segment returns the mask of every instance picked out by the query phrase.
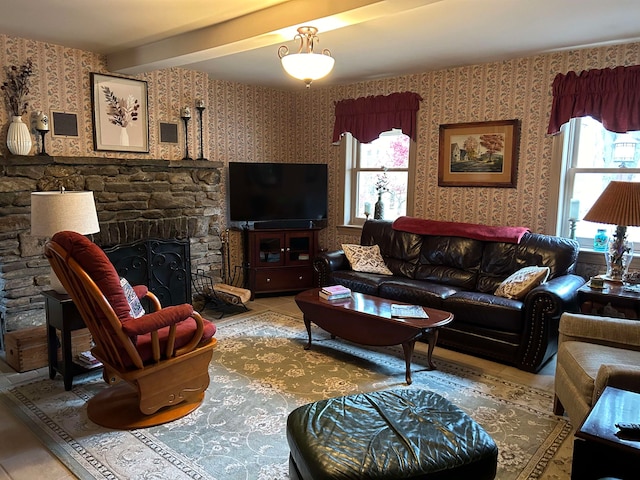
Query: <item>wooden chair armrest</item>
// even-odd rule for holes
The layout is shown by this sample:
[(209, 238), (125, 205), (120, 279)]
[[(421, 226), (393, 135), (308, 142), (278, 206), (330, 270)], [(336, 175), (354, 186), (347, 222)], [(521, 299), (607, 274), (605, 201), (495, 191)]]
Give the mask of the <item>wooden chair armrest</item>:
[(149, 291), (147, 286), (143, 285), (137, 285), (132, 287), (139, 300), (141, 300), (144, 298), (148, 299), (151, 305), (153, 311), (157, 311), (163, 309), (160, 302), (156, 295)]
[(204, 321), (202, 317), (198, 312), (194, 311), (191, 316), (196, 322), (197, 328), (190, 342), (181, 348), (177, 349), (175, 353), (176, 356), (179, 356), (189, 352), (195, 349), (201, 341), (204, 330)]

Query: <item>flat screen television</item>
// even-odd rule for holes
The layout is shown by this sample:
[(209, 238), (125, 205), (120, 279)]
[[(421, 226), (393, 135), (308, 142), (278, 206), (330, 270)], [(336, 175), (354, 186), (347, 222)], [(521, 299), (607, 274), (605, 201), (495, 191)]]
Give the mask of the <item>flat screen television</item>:
[(254, 223), (255, 228), (294, 228), (312, 226), (322, 226), (327, 217), (327, 164), (307, 164), (230, 162), (229, 167), (228, 188), (229, 222)]

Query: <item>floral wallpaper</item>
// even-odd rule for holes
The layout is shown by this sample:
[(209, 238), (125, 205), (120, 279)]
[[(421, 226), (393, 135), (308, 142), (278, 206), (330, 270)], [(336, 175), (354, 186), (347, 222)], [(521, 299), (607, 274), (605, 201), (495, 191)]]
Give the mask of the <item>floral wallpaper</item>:
[[(284, 91), (211, 79), (205, 73), (176, 68), (155, 71), (133, 77), (148, 82), (150, 139), (150, 154), (99, 152), (93, 150), (90, 86), (90, 72), (109, 73), (103, 55), (19, 38), (0, 35), (0, 66), (19, 65), (28, 57), (33, 58), (35, 72), (29, 111), (68, 111), (78, 115), (79, 137), (47, 137), (47, 152), (59, 156), (119, 156), (125, 158), (154, 158), (178, 160), (184, 156), (184, 135), (179, 113), (182, 106), (194, 106), (197, 98), (205, 101), (203, 133), (206, 159), (227, 163), (231, 161), (325, 162), (329, 164), (329, 227), (321, 232), (321, 248), (336, 248), (343, 242), (358, 241), (359, 236), (339, 235), (336, 226), (340, 220), (340, 207), (337, 202), (339, 148), (331, 144), (334, 102), (343, 99), (405, 91), (417, 92), (423, 99), (419, 112), (414, 214), (418, 217), (499, 225), (523, 225), (535, 232), (545, 233), (551, 184), (551, 161), (552, 138), (545, 133), (551, 104), (551, 84), (557, 73), (640, 63), (640, 43), (567, 51), (337, 86), (323, 87), (320, 81), (307, 90)], [(439, 124), (499, 120), (520, 119), (521, 127), (517, 188), (474, 188), (437, 186)], [(178, 123), (179, 144), (159, 143), (159, 121)], [(199, 153), (199, 123), (195, 114), (188, 126), (189, 148), (192, 158)], [(0, 151), (6, 156), (7, 108), (0, 110)]]
[[(525, 226), (538, 233), (545, 233), (551, 191), (552, 137), (546, 134), (552, 100), (552, 82), (557, 73), (615, 66), (640, 64), (640, 43), (628, 44), (561, 52), (390, 78), (335, 87), (322, 88), (319, 82), (313, 85), (310, 92), (296, 92), (298, 125), (312, 125), (314, 129), (298, 133), (298, 147), (301, 158), (321, 159), (330, 165), (330, 199), (337, 199), (339, 148), (330, 144), (333, 130), (333, 102), (343, 99), (405, 91), (417, 92), (423, 99), (418, 115), (417, 165), (414, 212), (415, 216), (440, 220), (480, 223), (491, 225), (514, 225)], [(438, 187), (439, 124), (501, 120), (520, 119), (521, 125), (517, 188)], [(320, 243), (331, 248), (337, 247), (344, 242), (359, 242), (359, 235), (341, 235), (334, 229), (326, 229)], [(340, 206), (334, 203), (329, 206), (334, 226), (340, 217)]]

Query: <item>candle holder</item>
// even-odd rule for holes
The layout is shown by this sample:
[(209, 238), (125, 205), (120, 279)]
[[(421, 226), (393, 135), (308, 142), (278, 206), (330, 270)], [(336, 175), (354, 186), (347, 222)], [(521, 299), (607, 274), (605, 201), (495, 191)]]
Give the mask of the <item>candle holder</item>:
[(196, 102), (196, 108), (199, 114), (199, 118), (200, 148), (200, 157), (196, 160), (207, 160), (203, 154), (203, 112), (205, 109), (204, 103), (201, 99)]
[(570, 234), (569, 238), (571, 239), (575, 239), (576, 237), (576, 224), (578, 220), (577, 220), (573, 218), (568, 219), (570, 226)]
[(193, 159), (189, 156), (188, 137), (188, 122), (191, 117), (187, 107), (182, 111), (181, 117), (184, 123), (185, 145), (185, 155), (183, 159), (181, 160), (191, 160)]
[(45, 137), (46, 133), (50, 130), (46, 129), (45, 130), (41, 129), (38, 129), (36, 130), (40, 133), (42, 146), (41, 151), (38, 155), (43, 156), (51, 156), (46, 152), (45, 141)]

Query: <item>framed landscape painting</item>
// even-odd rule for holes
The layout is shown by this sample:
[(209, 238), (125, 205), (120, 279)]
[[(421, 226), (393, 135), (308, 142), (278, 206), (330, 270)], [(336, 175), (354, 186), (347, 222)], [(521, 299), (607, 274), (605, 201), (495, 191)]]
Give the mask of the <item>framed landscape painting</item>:
[(130, 152), (149, 152), (148, 101), (147, 92), (147, 82), (133, 79), (95, 73), (91, 73), (91, 93), (93, 117), (94, 150), (100, 150)]
[(517, 165), (519, 145), (519, 119), (510, 120), (452, 124), (440, 124), (439, 137), (438, 186), (451, 186), (506, 187), (515, 188), (517, 179)]

